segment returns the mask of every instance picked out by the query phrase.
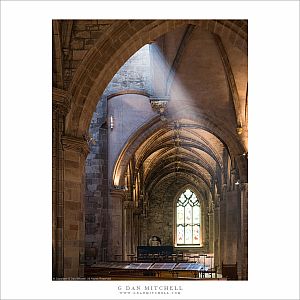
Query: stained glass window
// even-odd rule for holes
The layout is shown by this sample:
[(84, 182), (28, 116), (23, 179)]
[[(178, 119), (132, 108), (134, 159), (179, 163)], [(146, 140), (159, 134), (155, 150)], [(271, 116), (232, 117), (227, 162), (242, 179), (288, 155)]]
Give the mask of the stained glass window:
[(179, 198), (177, 202), (176, 213), (176, 239), (177, 245), (200, 245), (200, 223), (201, 219), (200, 212), (200, 206), (199, 201), (194, 193), (188, 188)]

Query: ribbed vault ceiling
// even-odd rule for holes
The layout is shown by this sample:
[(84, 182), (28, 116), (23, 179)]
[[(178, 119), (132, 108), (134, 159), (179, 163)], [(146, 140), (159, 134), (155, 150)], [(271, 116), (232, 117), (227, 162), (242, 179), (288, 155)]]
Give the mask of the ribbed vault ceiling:
[[(123, 182), (119, 179), (125, 174), (125, 167), (129, 162), (129, 156), (135, 160), (135, 171), (143, 173), (144, 186), (146, 191), (150, 192), (158, 185), (182, 178), (184, 182), (189, 182), (201, 187), (205, 190), (212, 190), (214, 183), (220, 180), (226, 153), (241, 155), (246, 147), (243, 143), (246, 139), (247, 121), (245, 117), (247, 86), (247, 57), (245, 53), (233, 47), (222, 34), (218, 35), (212, 30), (205, 31), (196, 24), (186, 24), (159, 37), (152, 42), (152, 70), (153, 74), (151, 95), (154, 99), (163, 96), (169, 96), (167, 120), (163, 125), (150, 132), (155, 125), (151, 124), (145, 126), (139, 133), (144, 136), (144, 140), (136, 137), (128, 145), (128, 149), (132, 150), (129, 155), (122, 153), (115, 167), (116, 183)], [(237, 33), (246, 41), (248, 26), (246, 20), (220, 20), (219, 23)], [(244, 136), (237, 136), (236, 129), (243, 129)], [(156, 51), (161, 54), (158, 59), (155, 55)]]
[(158, 130), (142, 144), (136, 152), (137, 169), (143, 167), (146, 190), (151, 190), (158, 184), (162, 182), (167, 178), (175, 179), (183, 177), (190, 182), (192, 178), (195, 181), (210, 190), (212, 180), (216, 179), (222, 167), (222, 163), (223, 152), (227, 150), (223, 143), (214, 135), (198, 127), (197, 124), (191, 123), (186, 120), (179, 120), (173, 123), (169, 123), (163, 128)]

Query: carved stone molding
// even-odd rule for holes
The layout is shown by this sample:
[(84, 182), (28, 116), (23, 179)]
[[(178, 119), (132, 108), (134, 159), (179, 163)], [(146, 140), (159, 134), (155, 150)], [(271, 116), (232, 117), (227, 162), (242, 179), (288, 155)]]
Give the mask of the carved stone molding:
[(111, 189), (110, 191), (110, 195), (113, 197), (124, 199), (126, 198), (126, 194), (125, 190), (117, 189)]
[(246, 190), (244, 191), (248, 191), (248, 183), (242, 183), (240, 184), (240, 188), (242, 191)]
[(123, 201), (124, 209), (133, 209), (134, 207), (134, 202), (132, 201)]
[(219, 208), (220, 204), (220, 195), (218, 194), (216, 194), (214, 206), (215, 209)]
[(169, 99), (169, 97), (150, 97), (150, 102), (152, 109), (160, 114), (162, 114), (166, 111)]
[(237, 134), (240, 135), (243, 133), (243, 128), (244, 127), (240, 126), (236, 128)]
[(208, 214), (210, 215), (211, 213), (211, 216), (214, 212), (215, 207), (215, 203), (213, 202), (211, 202), (211, 205), (210, 205)]
[(65, 116), (69, 111), (71, 106), (71, 100), (70, 102), (71, 96), (67, 91), (61, 89), (55, 88), (53, 88), (52, 91), (52, 106), (54, 111), (56, 111)]
[(143, 213), (143, 209), (141, 207), (137, 207), (136, 209), (135, 207), (133, 213), (136, 215), (142, 215)]
[(83, 139), (71, 136), (63, 136), (61, 141), (63, 146), (63, 149), (66, 150), (70, 150), (82, 154), (86, 157), (90, 151), (87, 142)]

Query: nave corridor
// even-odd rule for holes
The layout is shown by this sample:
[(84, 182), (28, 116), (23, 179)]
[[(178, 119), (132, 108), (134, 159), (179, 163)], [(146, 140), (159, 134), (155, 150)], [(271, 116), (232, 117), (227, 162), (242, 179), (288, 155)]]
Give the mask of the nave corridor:
[[(129, 280), (138, 277), (148, 279), (177, 278), (248, 280), (248, 77), (247, 34), (247, 20), (193, 20), (161, 21), (91, 20), (53, 20), (53, 245), (53, 279), (99, 277), (112, 278), (123, 277)], [(107, 29), (110, 35), (103, 34)]]

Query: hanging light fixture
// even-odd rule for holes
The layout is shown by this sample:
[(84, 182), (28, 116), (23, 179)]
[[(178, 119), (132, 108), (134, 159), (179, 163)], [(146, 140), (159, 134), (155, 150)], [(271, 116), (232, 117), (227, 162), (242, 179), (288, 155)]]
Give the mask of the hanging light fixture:
[(111, 131), (114, 127), (114, 120), (113, 115), (110, 115), (110, 125)]

